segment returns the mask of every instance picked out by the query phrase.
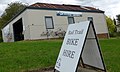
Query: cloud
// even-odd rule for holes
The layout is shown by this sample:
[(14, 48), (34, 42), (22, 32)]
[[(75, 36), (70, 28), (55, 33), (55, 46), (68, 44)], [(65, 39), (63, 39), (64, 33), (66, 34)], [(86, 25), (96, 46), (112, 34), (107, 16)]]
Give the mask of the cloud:
[[(120, 12), (119, 9), (120, 11), (119, 7), (120, 9), (119, 4), (120, 6), (120, 1), (118, 0), (100, 0), (102, 1), (97, 1), (94, 3), (92, 4), (95, 6), (100, 9), (104, 10), (106, 15), (113, 17), (114, 15), (114, 17), (118, 14), (120, 13), (117, 13)], [(117, 12), (115, 11), (119, 11)]]
[(0, 16), (2, 14), (7, 6), (6, 4), (0, 4)]
[(10, 1), (8, 0), (1, 0), (0, 3), (1, 4), (6, 4)]
[(91, 6), (99, 9), (105, 11), (105, 14), (111, 17), (114, 17), (118, 14), (120, 14), (120, 8), (119, 4), (120, 6), (120, 1), (118, 0), (75, 0), (79, 3), (78, 4), (86, 6)]
[(120, 14), (120, 9), (119, 4), (120, 6), (120, 1), (118, 0), (1, 0), (0, 3), (0, 16), (4, 10), (7, 6), (7, 4), (11, 3), (12, 2), (19, 1), (23, 3), (28, 3), (29, 5), (33, 4), (37, 2), (45, 3), (49, 3), (64, 4), (74, 4), (86, 6), (90, 6), (101, 9), (102, 10), (104, 10), (106, 15), (114, 17), (113, 16), (115, 17), (117, 14)]
[[(22, 2), (22, 0), (1, 0), (0, 3), (0, 17), (2, 15), (9, 3), (10, 4), (11, 2), (15, 2), (18, 1)], [(27, 2), (26, 1), (26, 3), (27, 3)]]

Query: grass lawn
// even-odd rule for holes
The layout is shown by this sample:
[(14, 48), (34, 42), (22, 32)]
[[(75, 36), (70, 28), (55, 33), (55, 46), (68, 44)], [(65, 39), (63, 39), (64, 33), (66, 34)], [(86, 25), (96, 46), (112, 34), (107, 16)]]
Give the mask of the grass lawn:
[(30, 42), (26, 41), (21, 42), (7, 43), (0, 43), (0, 72), (19, 72), (33, 69), (37, 69), (51, 66), (54, 66), (57, 56), (59, 52), (59, 51), (62, 41), (54, 41), (50, 40), (52, 41), (28, 41)]
[[(0, 43), (0, 72), (20, 72), (30, 70), (39, 69), (41, 68), (54, 66), (60, 49), (62, 42), (62, 40), (42, 40), (40, 41), (25, 41), (10, 43)], [(100, 40), (100, 44), (102, 49), (102, 51), (104, 58), (105, 62), (108, 72), (120, 72), (120, 48), (119, 50), (120, 46), (120, 39), (103, 39), (105, 40)]]
[(102, 51), (104, 58), (104, 59), (108, 72), (120, 72), (120, 39), (110, 39), (108, 40), (100, 40), (100, 43)]

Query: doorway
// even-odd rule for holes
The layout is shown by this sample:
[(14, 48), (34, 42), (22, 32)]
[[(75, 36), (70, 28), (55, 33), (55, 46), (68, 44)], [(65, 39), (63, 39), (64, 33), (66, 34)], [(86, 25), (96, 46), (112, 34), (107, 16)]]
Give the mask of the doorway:
[(13, 24), (13, 29), (14, 37), (14, 41), (19, 41), (24, 40), (24, 36), (22, 32), (23, 32), (23, 25), (22, 18), (20, 19), (16, 22)]

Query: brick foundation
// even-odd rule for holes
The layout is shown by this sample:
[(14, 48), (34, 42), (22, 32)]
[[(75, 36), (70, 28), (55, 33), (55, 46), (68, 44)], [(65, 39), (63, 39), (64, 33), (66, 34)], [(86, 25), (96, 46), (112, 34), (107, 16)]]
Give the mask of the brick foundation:
[(97, 34), (97, 37), (100, 38), (109, 38), (109, 37), (108, 33), (104, 33), (102, 34)]

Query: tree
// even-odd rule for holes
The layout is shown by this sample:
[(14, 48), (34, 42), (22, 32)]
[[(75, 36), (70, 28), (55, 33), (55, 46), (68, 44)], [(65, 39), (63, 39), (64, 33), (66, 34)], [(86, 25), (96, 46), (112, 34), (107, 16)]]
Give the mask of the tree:
[(114, 25), (116, 25), (116, 20), (117, 19), (113, 18)]
[(4, 13), (3, 14), (1, 18), (2, 19), (2, 23), (1, 21), (0, 23), (5, 24), (7, 22), (19, 12), (23, 9), (26, 5), (25, 5), (20, 2), (14, 2), (16, 3), (12, 3), (8, 4), (8, 7), (6, 8)]
[[(5, 24), (12, 18), (19, 12), (26, 7), (26, 5), (21, 3), (22, 2), (14, 2), (16, 3), (12, 3), (8, 4), (8, 6), (5, 10), (0, 19), (0, 30), (4, 24)], [(0, 31), (0, 38), (1, 36), (1, 29)]]
[(117, 26), (116, 24), (118, 31), (119, 36), (120, 34), (120, 14), (115, 16), (117, 17), (117, 24)]
[(115, 31), (115, 26), (113, 20), (109, 17), (106, 16), (106, 18), (108, 29), (110, 36), (112, 36)]
[(120, 14), (116, 16), (117, 18), (117, 22), (119, 26), (120, 24)]
[(116, 20), (117, 19), (113, 18), (113, 22), (115, 26), (115, 32), (117, 32), (117, 26), (116, 28), (117, 24), (116, 26)]

